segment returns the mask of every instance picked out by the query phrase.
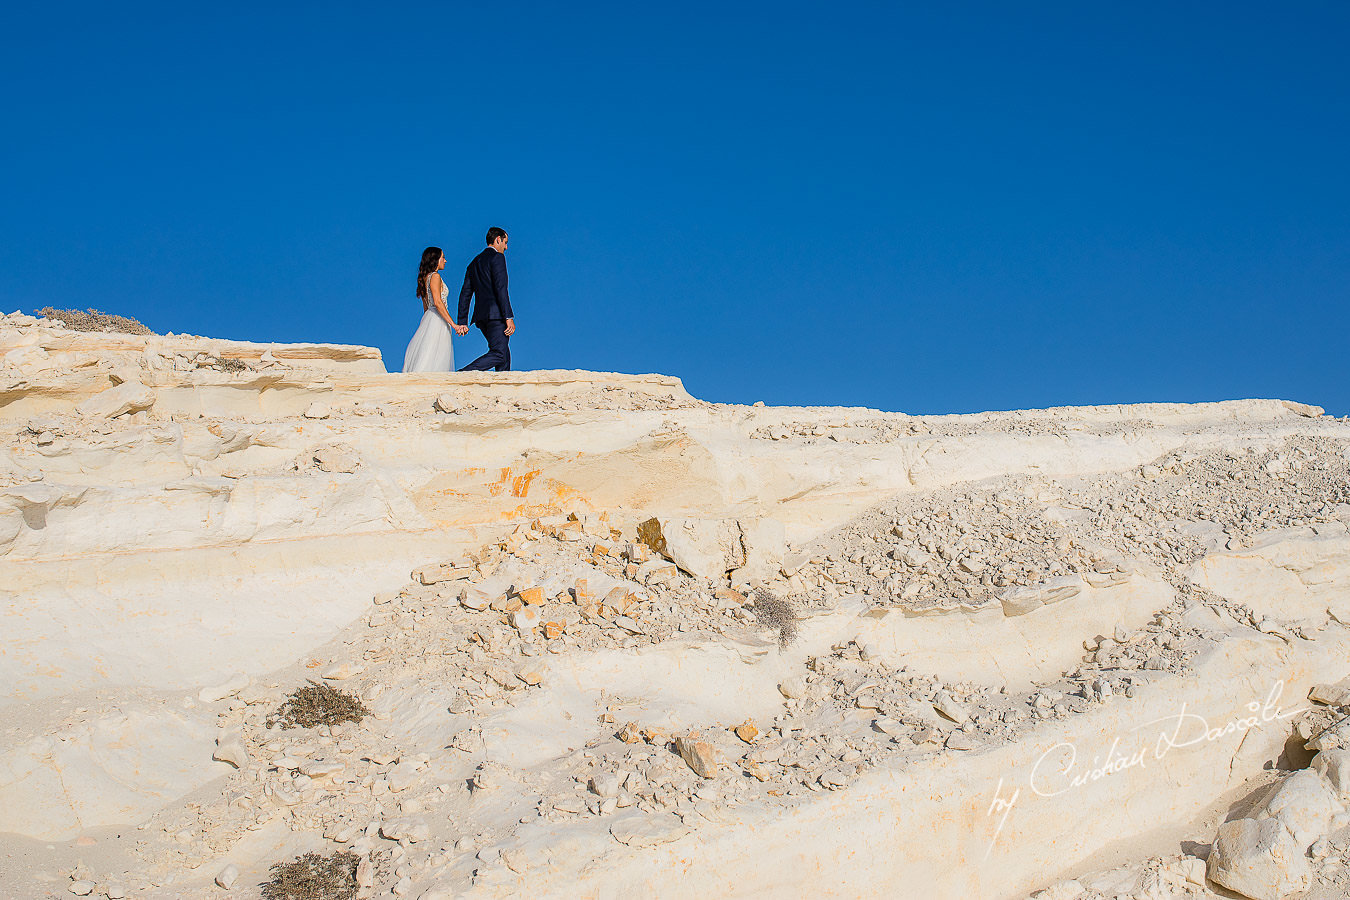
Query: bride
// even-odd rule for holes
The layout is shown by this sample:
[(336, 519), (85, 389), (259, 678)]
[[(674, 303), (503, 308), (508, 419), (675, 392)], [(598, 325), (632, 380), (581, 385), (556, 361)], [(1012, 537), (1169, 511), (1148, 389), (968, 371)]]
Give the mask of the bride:
[(437, 247), (427, 247), (423, 252), (419, 268), (416, 295), (422, 300), (424, 312), (418, 328), (406, 349), (403, 373), (455, 371), (451, 331), (462, 335), (468, 332), (467, 326), (459, 326), (453, 323), (446, 305), (450, 293), (439, 273), (444, 268), (445, 260), (442, 250)]

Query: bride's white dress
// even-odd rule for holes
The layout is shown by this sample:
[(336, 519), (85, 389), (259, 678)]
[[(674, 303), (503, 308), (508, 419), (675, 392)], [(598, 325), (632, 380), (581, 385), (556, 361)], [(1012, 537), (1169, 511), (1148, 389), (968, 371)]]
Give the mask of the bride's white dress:
[[(432, 307), (424, 312), (419, 325), (406, 350), (403, 373), (455, 371), (451, 327)], [(449, 294), (449, 288), (442, 281), (441, 290), (441, 302), (446, 304)]]

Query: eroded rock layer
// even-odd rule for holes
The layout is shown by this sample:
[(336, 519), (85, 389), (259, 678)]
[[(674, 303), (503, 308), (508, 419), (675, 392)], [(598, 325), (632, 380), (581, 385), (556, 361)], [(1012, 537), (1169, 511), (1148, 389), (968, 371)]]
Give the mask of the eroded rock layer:
[[(79, 333), (16, 313), (0, 323), (0, 886), (11, 896), (255, 897), (276, 866), (309, 851), (334, 859), (359, 896), (742, 896), (1105, 897), (1345, 895), (1350, 795), (1350, 425), (1303, 404), (1269, 400), (1076, 408), (925, 418), (853, 408), (780, 408), (702, 403), (672, 377), (576, 372), (390, 375), (369, 347), (249, 344), (192, 337)], [(358, 721), (296, 724), (328, 702)]]

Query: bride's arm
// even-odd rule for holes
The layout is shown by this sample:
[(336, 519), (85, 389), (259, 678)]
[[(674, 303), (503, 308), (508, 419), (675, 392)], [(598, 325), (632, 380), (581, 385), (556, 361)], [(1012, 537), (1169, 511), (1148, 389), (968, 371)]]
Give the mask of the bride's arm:
[(449, 315), (442, 296), (442, 289), (441, 276), (437, 273), (433, 273), (427, 278), (428, 295), (432, 299), (437, 314), (449, 325), (453, 328), (453, 323)]

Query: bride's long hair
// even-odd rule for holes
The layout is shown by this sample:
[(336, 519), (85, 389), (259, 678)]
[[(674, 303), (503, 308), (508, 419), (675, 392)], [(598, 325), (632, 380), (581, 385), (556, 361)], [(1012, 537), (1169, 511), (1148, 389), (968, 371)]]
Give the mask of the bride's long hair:
[(417, 281), (416, 296), (423, 301), (428, 300), (427, 279), (428, 275), (437, 271), (443, 252), (440, 247), (426, 247), (422, 254)]

